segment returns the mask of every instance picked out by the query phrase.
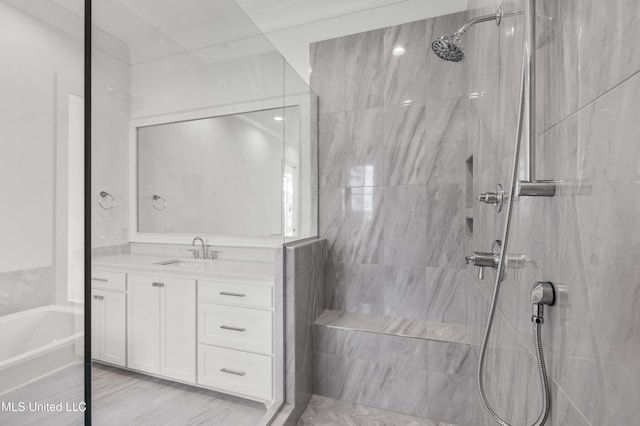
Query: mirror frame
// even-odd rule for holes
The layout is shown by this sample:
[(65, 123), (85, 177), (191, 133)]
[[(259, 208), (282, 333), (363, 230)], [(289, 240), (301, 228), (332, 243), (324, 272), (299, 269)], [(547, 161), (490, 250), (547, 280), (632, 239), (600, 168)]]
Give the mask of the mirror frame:
[[(137, 166), (138, 162), (137, 135), (138, 128), (155, 125), (168, 124), (175, 122), (195, 120), (253, 112), (264, 110), (298, 106), (300, 110), (301, 135), (311, 135), (310, 121), (302, 118), (311, 116), (311, 104), (309, 92), (304, 94), (288, 96), (284, 98), (268, 99), (201, 109), (130, 120), (129, 137), (129, 239), (130, 243), (190, 244), (196, 234), (188, 233), (143, 233), (138, 231), (138, 181)], [(298, 240), (305, 237), (284, 237), (283, 235), (270, 237), (249, 237), (220, 234), (201, 233), (196, 235), (203, 238), (210, 245), (254, 247), (278, 247), (287, 242)]]

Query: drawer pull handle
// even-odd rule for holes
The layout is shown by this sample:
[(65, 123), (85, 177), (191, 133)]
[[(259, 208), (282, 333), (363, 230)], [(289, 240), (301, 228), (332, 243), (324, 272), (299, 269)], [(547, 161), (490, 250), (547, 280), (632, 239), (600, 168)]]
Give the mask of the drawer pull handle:
[(152, 285), (154, 287), (164, 287), (164, 283), (158, 282), (153, 282)]
[(224, 368), (220, 369), (220, 373), (221, 372), (234, 375), (240, 376), (244, 376), (247, 374), (244, 372), (237, 371), (226, 369), (227, 368)]
[(93, 298), (97, 300), (103, 300), (104, 298), (104, 296), (98, 295), (94, 295)]
[(93, 277), (91, 279), (92, 281), (107, 282), (108, 282), (108, 279), (103, 278), (99, 278)]
[(245, 328), (241, 328), (224, 325), (221, 325), (220, 328), (222, 329), (236, 331), (241, 332), (245, 332), (246, 330)]
[(241, 297), (245, 297), (246, 295), (242, 293), (235, 293), (222, 291), (222, 292), (219, 293), (220, 295), (227, 296)]

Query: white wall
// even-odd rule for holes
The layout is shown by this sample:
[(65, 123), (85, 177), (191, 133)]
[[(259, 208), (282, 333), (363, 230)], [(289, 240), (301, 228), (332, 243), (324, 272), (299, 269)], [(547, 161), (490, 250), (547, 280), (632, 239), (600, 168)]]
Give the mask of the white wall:
[(269, 40), (282, 54), (304, 80), (308, 83), (310, 73), (309, 48), (311, 43), (343, 36), (434, 17), (462, 11), (467, 8), (468, 0), (322, 0), (236, 0)]
[[(101, 247), (128, 243), (129, 199), (128, 187), (129, 123), (131, 106), (130, 71), (127, 45), (94, 28), (92, 55), (92, 213), (92, 247)], [(108, 211), (100, 208), (96, 202), (101, 191), (105, 191), (116, 197), (116, 206)]]
[(0, 141), (0, 198), (2, 202), (2, 211), (0, 215), (0, 272), (50, 266), (54, 263), (54, 223), (56, 180), (56, 144), (62, 144), (67, 121), (66, 110), (69, 91), (82, 95), (83, 83), (83, 49), (82, 40), (70, 36), (0, 1), (0, 50), (3, 56), (0, 71)]
[(223, 62), (208, 62), (194, 53), (186, 53), (131, 65), (132, 118), (150, 117), (192, 110), (283, 96), (284, 90), (283, 74), (284, 70), (284, 61), (278, 52), (274, 51)]

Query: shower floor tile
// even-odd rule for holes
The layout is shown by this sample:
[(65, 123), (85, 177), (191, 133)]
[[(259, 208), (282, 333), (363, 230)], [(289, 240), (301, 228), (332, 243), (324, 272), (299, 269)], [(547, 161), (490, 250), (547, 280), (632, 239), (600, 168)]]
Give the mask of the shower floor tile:
[(398, 413), (355, 404), (316, 395), (314, 395), (309, 403), (297, 426), (456, 426), (451, 424), (402, 414)]

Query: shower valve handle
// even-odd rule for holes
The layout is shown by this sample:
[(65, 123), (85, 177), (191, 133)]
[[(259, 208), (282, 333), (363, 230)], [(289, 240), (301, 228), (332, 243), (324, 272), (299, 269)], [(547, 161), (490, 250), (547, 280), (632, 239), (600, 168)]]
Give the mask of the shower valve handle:
[(497, 269), (499, 264), (500, 257), (501, 243), (498, 239), (494, 243), (492, 252), (473, 252), (473, 254), (465, 257), (465, 263), (480, 267), (479, 268), (478, 280), (484, 280), (484, 268), (489, 267)]
[(476, 199), (481, 202), (488, 204), (495, 205), (497, 212), (501, 212), (505, 199), (506, 198), (502, 186), (497, 183), (495, 192), (491, 192), (483, 193), (477, 196)]

